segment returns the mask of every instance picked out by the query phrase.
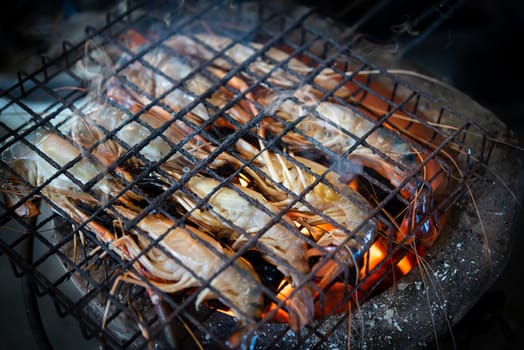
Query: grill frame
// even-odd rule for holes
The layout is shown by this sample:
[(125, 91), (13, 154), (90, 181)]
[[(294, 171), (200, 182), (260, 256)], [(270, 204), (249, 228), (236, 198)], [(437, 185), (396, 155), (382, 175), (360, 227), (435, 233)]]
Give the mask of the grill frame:
[[(20, 74), (20, 80), (18, 84), (4, 93), (3, 96), (9, 98), (13, 103), (22, 108), (34, 118), (39, 123), (34, 126), (36, 128), (40, 127), (48, 120), (52, 119), (64, 109), (75, 109), (72, 103), (76, 100), (77, 92), (73, 92), (65, 97), (58, 95), (47, 87), (46, 82), (52, 80), (55, 75), (49, 70), (60, 61), (65, 61), (67, 67), (76, 61), (74, 54), (75, 49), (80, 49), (82, 45), (76, 45), (72, 51), (66, 48), (67, 44), (64, 45), (65, 50), (63, 55), (58, 59), (44, 62), (44, 67), (33, 74), (24, 76)], [(80, 308), (72, 306), (67, 297), (60, 290), (53, 286), (45, 276), (36, 274), (33, 268), (26, 268), (27, 264), (13, 248), (17, 246), (23, 240), (28, 239), (23, 237), (10, 244), (6, 244), (0, 239), (2, 250), (8, 254), (16, 266), (22, 270), (26, 269), (25, 273), (33, 275), (36, 283), (43, 289), (38, 295), (51, 294), (58, 304), (63, 306), (67, 309), (66, 313), (70, 313), (74, 315), (82, 313)], [(35, 91), (47, 91), (48, 94), (52, 94), (57, 101), (58, 109), (56, 113), (52, 113), (45, 118), (42, 119), (39, 113), (35, 113), (32, 109), (23, 102), (23, 96), (31, 95)], [(114, 25), (127, 24), (126, 21), (132, 22), (131, 17), (136, 12), (132, 11), (124, 15), (118, 17), (113, 21), (108, 16), (108, 25), (99, 31), (88, 30), (88, 37), (93, 38), (106, 30), (113, 35)], [(106, 337), (110, 337), (109, 333), (105, 331), (101, 331), (95, 326), (85, 323), (83, 328), (86, 332), (86, 337), (94, 336), (104, 341), (102, 342), (107, 342)], [(38, 265), (44, 261), (53, 254), (60, 254), (59, 250), (53, 247), (50, 252), (42, 257), (33, 264)], [(386, 78), (398, 80), (398, 78), (394, 77), (379, 67), (371, 64), (366, 65), (379, 70)], [(484, 153), (488, 153), (485, 156), (486, 160), (490, 158), (491, 150), (484, 152), (483, 148), (485, 143), (489, 143), (486, 136), (484, 141), (480, 142), (482, 143), (480, 154), (483, 155), (479, 158), (484, 158)], [(15, 219), (28, 230), (33, 232), (35, 236), (39, 237), (38, 231), (31, 227), (22, 220)], [(417, 91), (417, 97), (426, 99), (430, 101), (434, 101), (434, 99), (413, 87), (413, 91)], [(470, 122), (468, 118), (464, 117), (469, 127), (475, 128), (485, 133), (486, 131), (474, 122)], [(445, 106), (441, 109), (455, 116), (462, 117), (462, 115)], [(237, 96), (231, 103), (231, 106), (237, 101), (245, 97), (245, 93)], [(247, 68), (249, 62), (242, 66), (237, 67), (235, 72), (243, 70)], [(124, 308), (120, 301), (113, 297), (112, 302)], [(111, 250), (104, 248), (107, 254), (111, 254), (114, 258), (118, 258)], [(455, 139), (460, 132), (460, 130), (455, 134), (451, 135), (449, 139)], [(15, 92), (19, 88), (22, 97), (16, 97)], [(303, 18), (308, 18), (313, 14), (307, 11)], [(334, 41), (328, 36), (324, 34), (322, 36), (330, 42)], [(16, 130), (10, 130), (10, 133), (19, 137)], [(35, 192), (31, 192), (25, 199), (32, 198)], [(35, 90), (32, 90), (26, 86), (35, 84)], [(464, 194), (464, 188), (461, 192), (457, 193), (457, 198)], [(3, 218), (12, 218), (6, 214), (11, 212), (3, 213)], [(257, 123), (261, 118), (254, 118), (253, 125)], [(119, 346), (111, 341), (107, 345), (114, 346)], [(49, 245), (50, 243), (41, 238), (42, 243)], [(368, 89), (367, 93), (375, 93), (365, 86), (363, 88)], [(108, 172), (115, 175), (114, 170), (110, 168)], [(451, 200), (447, 205), (455, 204), (455, 200)], [(127, 268), (128, 263), (124, 263), (122, 267), (123, 269)], [(330, 56), (333, 60), (337, 57), (334, 54)], [(36, 77), (43, 76), (43, 82)], [(24, 135), (29, 132), (31, 128), (22, 134)], [(2, 150), (10, 146), (4, 145)], [(294, 23), (300, 23), (293, 18)], [(404, 106), (400, 103), (399, 107), (400, 109)], [(192, 106), (187, 106), (188, 111)], [(228, 145), (224, 144), (224, 150)], [(82, 272), (81, 268), (76, 272)], [(331, 63), (328, 58), (327, 64)], [(223, 111), (228, 109), (224, 106)], [(82, 318), (82, 323), (84, 323), (83, 317), (79, 316)], [(309, 332), (314, 333), (310, 328)], [(74, 75), (70, 71), (70, 76)], [(1, 109), (5, 111), (5, 106)], [(100, 179), (103, 175), (102, 173), (99, 177)], [(63, 259), (68, 259), (64, 255)], [(278, 217), (273, 220), (276, 222)], [(44, 224), (48, 221), (45, 219)], [(84, 277), (89, 278), (86, 274)], [(137, 9), (141, 6), (137, 5)], [(59, 68), (56, 72), (60, 72)], [(193, 105), (197, 105), (196, 101)], [(7, 166), (4, 162), (3, 166)], [(6, 223), (2, 220), (2, 224)], [(89, 330), (87, 329), (91, 329), (93, 334)], [(155, 206), (155, 203), (150, 204)], [(60, 242), (59, 246), (63, 245)], [(434, 102), (438, 104), (441, 102)], [(177, 189), (176, 186), (173, 191)], [(181, 114), (184, 114), (182, 110)], [(127, 18), (127, 20), (122, 19)]]

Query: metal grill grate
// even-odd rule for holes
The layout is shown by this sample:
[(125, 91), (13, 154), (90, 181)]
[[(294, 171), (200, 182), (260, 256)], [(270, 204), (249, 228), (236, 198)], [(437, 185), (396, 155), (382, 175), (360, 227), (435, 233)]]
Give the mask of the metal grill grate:
[[(323, 19), (309, 9), (297, 8), (288, 13), (281, 8), (249, 2), (240, 4), (204, 4), (151, 8), (142, 4), (130, 5), (124, 13), (109, 15), (104, 29), (87, 28), (85, 41), (75, 46), (64, 42), (64, 53), (56, 59), (43, 59), (43, 68), (32, 74), (20, 74), (19, 83), (3, 93), (0, 111), (0, 147), (4, 195), (0, 213), (0, 225), (16, 230), (0, 237), (1, 251), (8, 255), (18, 273), (32, 276), (41, 295), (50, 294), (61, 314), (70, 314), (79, 320), (86, 338), (96, 337), (109, 348), (142, 348), (152, 343), (193, 347), (197, 343), (227, 347), (235, 344), (235, 334), (259, 347), (292, 346), (322, 347), (337, 329), (348, 326), (348, 303), (368, 300), (388, 287), (402, 275), (398, 265), (402, 260), (414, 261), (413, 244), (421, 255), (444, 223), (441, 217), (464, 193), (490, 155), (492, 145), (481, 126), (359, 55), (359, 42), (322, 30)], [(169, 284), (165, 273), (154, 271), (144, 261), (160, 265), (163, 258), (180, 267), (189, 264), (165, 245), (175, 229), (192, 244), (211, 251), (209, 278), (188, 266), (183, 275), (195, 282), (175, 294), (162, 287)], [(363, 213), (351, 229), (311, 199), (320, 187), (325, 197), (336, 196)], [(246, 217), (229, 217), (212, 202), (219, 193), (228, 193), (243, 204), (244, 215), (251, 210), (268, 219), (252, 233), (241, 222)], [(292, 337), (286, 320), (292, 313), (307, 287), (315, 299), (318, 316)], [(371, 126), (363, 132), (342, 128), (318, 110), (325, 103), (342, 106)], [(238, 293), (251, 288), (264, 299), (264, 314), (252, 317), (225, 293), (232, 288)], [(309, 181), (298, 193), (259, 165), (270, 154), (277, 169), (292, 168), (303, 174), (289, 182)], [(312, 136), (304, 125), (312, 118), (321, 123), (324, 132), (334, 129), (350, 144), (341, 151)], [(334, 250), (318, 243), (314, 221), (342, 233), (346, 240)], [(287, 249), (302, 246), (324, 253), (308, 260), (307, 271), (297, 271)], [(264, 184), (286, 200), (275, 210), (241, 186), (244, 179), (250, 189), (262, 191)], [(318, 282), (322, 264), (335, 261), (341, 268), (340, 276), (321, 287)], [(410, 154), (396, 156), (396, 144), (389, 149), (379, 148), (372, 138), (379, 134), (400, 141)], [(288, 235), (281, 252), (262, 238), (277, 227)], [(173, 38), (184, 38), (210, 56), (200, 57), (173, 44)], [(376, 265), (370, 265), (370, 245), (380, 241), (386, 256)], [(216, 283), (226, 272), (241, 276), (238, 285), (223, 286)], [(173, 56), (192, 69), (186, 73), (165, 69)], [(168, 223), (153, 235), (140, 225), (153, 219)], [(52, 175), (30, 180), (20, 171), (39, 171), (44, 164)], [(287, 276), (294, 289), (291, 300), (278, 295)], [(203, 194), (194, 188), (196, 178), (216, 184)], [(40, 214), (35, 219), (23, 215), (32, 208), (27, 201), (40, 202)], [(239, 139), (258, 150), (246, 157), (238, 149)], [(195, 302), (206, 290), (215, 295), (196, 310)], [(190, 84), (199, 78), (210, 84), (198, 94)], [(205, 40), (211, 36), (230, 39), (217, 48)], [(216, 309), (233, 311), (244, 319), (243, 325)], [(301, 112), (289, 120), (283, 107), (286, 103)], [(99, 171), (92, 176), (78, 174), (88, 163)], [(219, 221), (218, 230), (207, 221), (197, 223), (198, 214)], [(182, 93), (186, 102), (174, 107), (169, 98)], [(71, 148), (79, 152), (62, 162), (56, 158)], [(24, 247), (34, 240), (39, 248), (32, 254), (23, 253)], [(361, 236), (372, 221), (378, 225), (373, 236)], [(151, 160), (152, 147), (167, 147), (167, 151)], [(186, 228), (191, 226), (206, 232), (214, 241)], [(321, 79), (327, 71), (335, 84), (325, 85)], [(241, 259), (247, 259), (255, 270), (248, 274)], [(352, 195), (348, 184), (356, 185), (363, 196)], [(134, 206), (132, 215), (120, 208), (125, 203)], [(69, 187), (57, 194), (52, 188), (65, 183)], [(308, 71), (301, 71), (294, 60), (307, 63)], [(280, 59), (274, 56), (274, 48), (287, 55)], [(112, 237), (102, 236), (98, 228), (103, 226)], [(219, 243), (235, 249), (222, 252)], [(240, 62), (234, 56), (248, 52)], [(131, 139), (123, 133), (138, 132)], [(321, 164), (319, 172), (310, 161)], [(267, 335), (257, 341), (253, 334)], [(279, 96), (272, 104), (264, 101)], [(240, 80), (247, 86), (233, 86)], [(275, 82), (282, 75), (286, 82)]]

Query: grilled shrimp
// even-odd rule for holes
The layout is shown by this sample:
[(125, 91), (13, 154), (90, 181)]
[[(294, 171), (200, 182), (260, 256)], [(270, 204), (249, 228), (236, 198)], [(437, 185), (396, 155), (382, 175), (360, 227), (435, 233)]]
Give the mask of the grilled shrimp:
[[(277, 207), (287, 207), (298, 196), (304, 196), (294, 204), (290, 215), (301, 218), (302, 222), (307, 224), (317, 243), (320, 247), (341, 246), (345, 248), (339, 250), (338, 258), (342, 264), (336, 264), (336, 268), (322, 278), (320, 286), (326, 286), (347, 266), (355, 266), (357, 261), (365, 253), (376, 238), (377, 228), (376, 219), (368, 217), (372, 208), (365, 198), (345, 184), (340, 183), (337, 176), (322, 165), (308, 159), (287, 154), (286, 156), (272, 152), (266, 149), (260, 152), (246, 143), (238, 143), (241, 147), (240, 152), (246, 159), (253, 159), (253, 164), (266, 175), (261, 177), (250, 167), (246, 167), (245, 171), (251, 175), (257, 186)], [(332, 228), (327, 231), (314, 228), (326, 223)], [(325, 177), (320, 181), (316, 180), (320, 176)]]
[[(109, 105), (100, 104), (88, 100), (83, 121), (92, 129), (101, 127), (109, 131), (118, 130), (115, 135), (119, 140), (125, 143), (125, 148), (120, 144), (113, 143), (114, 147), (113, 152), (119, 157), (129, 148), (135, 148), (141, 154), (143, 159), (149, 162), (158, 162), (170, 157), (176, 148), (182, 148), (199, 159), (208, 156), (209, 152), (205, 150), (207, 142), (197, 134), (191, 138), (187, 137), (195, 130), (190, 124), (180, 119), (176, 119), (164, 109), (158, 106), (154, 106), (147, 110), (140, 112), (144, 106), (138, 100), (134, 100), (129, 107), (130, 112), (140, 114), (136, 117)], [(118, 92), (119, 96), (112, 96), (120, 101), (131, 98), (124, 90)], [(152, 137), (155, 132), (159, 135)], [(163, 130), (160, 134), (157, 130)]]
[[(150, 98), (157, 98), (165, 96), (161, 101), (176, 110), (181, 109), (192, 103), (196, 99), (213, 86), (212, 82), (201, 74), (193, 74), (189, 79), (188, 77), (195, 69), (187, 60), (185, 61), (162, 48), (158, 48), (145, 55), (143, 59), (150, 67), (154, 67), (155, 71), (139, 62), (134, 62), (125, 68), (120, 74), (140, 89), (142, 93), (135, 94), (135, 97), (140, 99), (140, 102), (146, 105), (151, 102)], [(209, 114), (204, 104), (199, 103), (190, 111), (205, 121), (209, 118)], [(128, 58), (125, 55), (119, 59), (124, 61)], [(110, 83), (107, 89), (110, 93), (112, 88)], [(175, 88), (176, 83), (181, 85)], [(135, 51), (140, 48), (134, 47)]]
[[(275, 265), (285, 276), (290, 278), (294, 287), (301, 287), (288, 299), (288, 311), (290, 319), (290, 326), (294, 329), (299, 329), (312, 321), (313, 313), (313, 302), (310, 288), (304, 281), (305, 274), (309, 273), (309, 266), (306, 257), (306, 242), (296, 236), (301, 234), (290, 232), (294, 226), (293, 222), (285, 216), (270, 226), (273, 215), (278, 215), (279, 209), (270, 203), (259, 193), (249, 189), (234, 185), (230, 188), (225, 186), (218, 181), (201, 175), (197, 175), (190, 178), (184, 186), (200, 198), (209, 198), (207, 202), (210, 210), (201, 209), (197, 207), (198, 200), (186, 194), (180, 193), (174, 193), (175, 198), (186, 210), (191, 211), (190, 219), (211, 231), (221, 235), (232, 242), (233, 249), (238, 249), (247, 244), (252, 244), (252, 237), (257, 236), (255, 248), (263, 252), (266, 260)], [(166, 165), (163, 169), (169, 171), (175, 178), (179, 177), (179, 171)], [(242, 235), (238, 232), (246, 232), (248, 236)]]
[[(231, 38), (216, 35), (202, 34), (197, 34), (194, 39), (181, 35), (173, 35), (165, 41), (165, 45), (182, 55), (207, 62), (212, 61), (213, 66), (229, 72), (233, 67), (232, 63), (239, 66), (254, 56), (258, 58), (248, 66), (249, 71), (258, 78), (268, 75), (267, 82), (285, 89), (296, 88), (301, 85), (308, 75), (314, 72), (313, 68), (294, 58), (278, 48), (272, 47), (266, 50), (264, 55), (270, 59), (265, 61), (259, 57), (259, 53), (263, 48), (262, 44), (254, 42), (247, 44), (236, 43), (232, 46), (233, 42)], [(332, 77), (340, 76), (330, 68), (324, 68), (320, 72), (316, 72), (313, 81), (319, 86), (327, 90), (333, 89), (340, 81)], [(350, 95), (350, 91), (346, 87), (342, 86), (335, 91), (335, 96), (346, 97)], [(249, 80), (254, 78), (247, 73), (243, 73), (244, 77)], [(223, 54), (227, 58), (220, 58)], [(222, 55), (217, 54), (224, 51)], [(321, 94), (315, 89), (314, 91)], [(218, 55), (218, 58), (213, 58)]]
[[(24, 143), (18, 143), (1, 156), (4, 161), (32, 186), (45, 186), (40, 190), (50, 201), (54, 210), (64, 213), (79, 223), (85, 223), (97, 236), (101, 242), (110, 244), (111, 249), (129, 260), (137, 258), (136, 270), (143, 274), (153, 285), (166, 292), (177, 292), (188, 288), (203, 286), (202, 281), (210, 280), (209, 287), (202, 290), (195, 301), (197, 306), (203, 301), (218, 297), (226, 305), (231, 307), (236, 317), (246, 322), (260, 318), (262, 307), (262, 295), (259, 279), (251, 265), (241, 257), (227, 267), (223, 261), (232, 257), (234, 252), (221, 246), (217, 241), (194, 228), (188, 227), (175, 227), (174, 222), (160, 214), (149, 214), (138, 222), (137, 227), (153, 239), (159, 239), (163, 250), (151, 249), (144, 253), (144, 239), (140, 240), (140, 234), (135, 230), (122, 238), (116, 239), (111, 231), (94, 221), (76, 205), (79, 200), (95, 208), (101, 204), (96, 197), (84, 192), (82, 187), (100, 174), (102, 165), (83, 156), (77, 148), (57, 134), (50, 132), (40, 132), (35, 136), (34, 145), (49, 159), (46, 159)], [(115, 205), (107, 209), (107, 214), (114, 216), (115, 220), (125, 219), (124, 223), (135, 218), (137, 208), (131, 209), (127, 207), (128, 201), (118, 198)], [(116, 195), (121, 186), (108, 176), (103, 176), (92, 188), (100, 194)], [(58, 171), (54, 163), (62, 168), (74, 164), (67, 170), (76, 180), (71, 179), (65, 173), (55, 176)]]
[[(189, 112), (202, 121), (206, 121), (211, 118), (216, 110), (226, 107), (234, 96), (232, 90), (228, 89), (221, 84), (217, 86), (213, 81), (200, 72), (201, 68), (200, 60), (196, 60), (190, 56), (179, 57), (171, 51), (163, 48), (156, 48), (144, 56), (144, 60), (151, 66), (156, 67), (154, 71), (137, 62), (133, 63), (125, 68), (120, 74), (139, 88), (144, 93), (153, 98), (165, 96), (161, 101), (176, 111), (181, 110), (196, 98), (200, 99), (206, 95), (207, 105), (200, 103)], [(245, 114), (244, 110), (253, 111), (252, 101), (255, 99), (251, 93), (246, 93), (246, 99), (241, 99), (238, 104), (231, 105), (226, 112), (237, 120), (245, 120)], [(147, 40), (136, 32), (128, 33), (131, 38), (127, 44), (131, 50), (138, 51)], [(224, 78), (226, 71), (212, 65), (205, 68), (208, 74), (220, 79)], [(232, 77), (229, 85), (234, 87), (241, 91), (247, 89), (245, 82), (237, 77)], [(150, 102), (148, 98), (142, 94), (136, 94), (136, 99), (145, 105)], [(215, 118), (214, 124), (224, 123), (226, 126), (231, 124), (222, 118)], [(112, 94), (111, 83), (107, 89), (108, 95)]]
[[(178, 109), (182, 109), (194, 101), (199, 96), (212, 86), (212, 82), (201, 74), (193, 74), (190, 78), (189, 75), (195, 71), (190, 61), (178, 57), (160, 47), (145, 54), (140, 61), (133, 61), (132, 56), (111, 45), (107, 45), (102, 47), (91, 50), (84, 60), (79, 61), (75, 71), (81, 77), (90, 83), (90, 91), (99, 94), (106, 93), (110, 97), (117, 95), (116, 101), (126, 108), (134, 105), (135, 101), (139, 101), (143, 105), (148, 105), (152, 99), (163, 97), (161, 102)], [(133, 54), (139, 54), (147, 40), (135, 31), (131, 30), (127, 33), (126, 45)], [(190, 110), (204, 120), (208, 119), (208, 113), (204, 105), (200, 102)], [(124, 95), (118, 96), (122, 91), (121, 85), (127, 85), (129, 88)], [(127, 80), (130, 84), (126, 84), (122, 79)]]
[[(365, 167), (373, 169), (388, 181), (396, 188), (400, 188), (400, 194), (412, 203), (408, 207), (398, 231), (401, 239), (415, 232), (421, 236), (434, 236), (434, 225), (430, 225), (431, 217), (429, 217), (433, 206), (432, 199), (432, 188), (422, 176), (411, 178), (407, 182), (408, 174), (416, 170), (424, 156), (421, 151), (396, 132), (383, 126), (377, 126), (359, 113), (345, 106), (330, 102), (313, 103), (299, 92), (294, 93), (302, 100), (298, 103), (286, 98), (282, 101), (278, 101), (278, 97), (273, 95), (272, 110), (281, 118), (287, 122), (296, 122), (298, 117), (304, 117), (293, 127), (302, 133), (305, 137), (295, 133), (289, 133), (283, 136), (284, 141), (290, 150), (299, 152), (306, 151), (319, 151), (318, 147), (309, 141), (308, 137), (314, 139), (327, 149), (336, 154), (345, 155), (349, 161), (355, 162)], [(267, 123), (267, 127), (276, 131), (283, 126)], [(312, 112), (307, 108), (303, 108), (308, 105), (314, 107)], [(424, 169), (419, 173), (424, 175)]]
[[(94, 155), (82, 155), (80, 150), (69, 141), (58, 134), (48, 131), (38, 131), (31, 139), (32, 147), (25, 143), (18, 142), (2, 154), (2, 158), (16, 169), (18, 175), (34, 186), (41, 186), (48, 182), (46, 188), (63, 191), (70, 191), (74, 193), (83, 193), (83, 186), (94, 180), (103, 170), (102, 164), (96, 160)], [(106, 194), (115, 194), (119, 186), (108, 176), (103, 176), (98, 181), (94, 182), (92, 188)], [(65, 167), (65, 172), (58, 171)]]
[[(195, 303), (198, 308), (202, 301), (218, 297), (223, 303), (231, 308), (239, 319), (245, 321), (259, 320), (262, 310), (262, 298), (261, 283), (252, 266), (245, 260), (241, 258), (233, 259), (234, 251), (221, 246), (214, 238), (190, 226), (181, 227), (176, 225), (173, 221), (161, 214), (157, 213), (147, 215), (137, 223), (136, 227), (154, 239), (160, 239), (159, 245), (165, 249), (166, 255), (157, 249), (147, 255), (154, 255), (154, 259), (146, 265), (140, 260), (150, 273), (157, 278), (161, 278), (162, 282), (150, 281), (154, 285), (165, 292), (174, 293), (194, 287), (200, 287), (208, 283), (211, 288), (207, 287), (200, 291)], [(122, 206), (115, 206), (116, 211), (129, 221), (135, 219), (137, 213)], [(134, 253), (140, 254), (140, 250)]]
[[(394, 186), (399, 186), (404, 179), (406, 170), (415, 168), (417, 163), (417, 151), (411, 144), (393, 131), (382, 126), (377, 128), (375, 124), (350, 108), (342, 105), (330, 102), (320, 102), (314, 109), (314, 113), (309, 114), (294, 127), (308, 137), (314, 138), (323, 146), (339, 154), (349, 153), (349, 157), (360, 157), (367, 160), (367, 165), (374, 161), (371, 166), (384, 176), (391, 171), (388, 177)], [(293, 122), (299, 117), (304, 116), (304, 107), (289, 100), (285, 100), (280, 105), (272, 105), (279, 117), (288, 122)], [(308, 147), (315, 147), (295, 134), (284, 137), (292, 149), (299, 151)], [(369, 148), (360, 143), (364, 141), (384, 155), (378, 155)], [(382, 161), (389, 156), (392, 162)]]

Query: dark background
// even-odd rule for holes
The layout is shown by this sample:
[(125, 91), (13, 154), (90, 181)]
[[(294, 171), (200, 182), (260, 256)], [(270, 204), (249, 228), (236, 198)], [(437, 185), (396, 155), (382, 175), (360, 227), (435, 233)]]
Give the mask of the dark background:
[[(523, 56), (519, 52), (524, 41), (524, 2), (516, 0), (489, 0), (465, 1), (453, 11), (456, 1), (386, 1), (382, 2), (360, 1), (323, 1), (309, 0), (298, 3), (313, 6), (344, 23), (352, 24), (379, 2), (386, 5), (359, 29), (370, 40), (386, 44), (398, 44), (399, 49), (409, 48), (401, 57), (420, 67), (424, 72), (443, 80), (456, 87), (493, 112), (513, 129), (522, 146), (524, 139)], [(24, 0), (5, 3), (0, 13), (0, 88), (11, 86), (14, 71), (30, 70), (38, 53), (47, 52), (63, 39), (83, 35), (83, 22), (92, 23), (103, 17), (98, 16), (82, 18), (68, 29), (68, 34), (64, 36), (63, 21), (92, 10), (104, 10), (109, 2), (93, 0), (75, 1), (34, 1)], [(509, 258), (507, 267), (475, 307), (453, 330), (457, 349), (524, 349), (524, 303), (520, 287), (523, 278), (520, 249), (524, 249), (523, 232), (515, 232), (514, 253)], [(5, 256), (0, 256), (0, 275), (3, 281), (0, 288), (0, 349), (35, 348), (23, 311), (22, 299), (18, 290), (20, 282), (10, 274), (9, 264)], [(50, 334), (57, 348), (72, 348), (75, 337), (82, 337), (70, 324), (61, 320), (55, 324), (49, 324)], [(430, 8), (440, 10), (441, 15), (416, 23), (421, 13)], [(422, 35), (427, 27), (443, 16), (443, 22), (428, 35)], [(440, 349), (453, 349), (453, 342), (449, 340), (440, 344)], [(69, 343), (59, 343), (61, 338), (72, 338)], [(95, 348), (94, 343), (85, 348)]]

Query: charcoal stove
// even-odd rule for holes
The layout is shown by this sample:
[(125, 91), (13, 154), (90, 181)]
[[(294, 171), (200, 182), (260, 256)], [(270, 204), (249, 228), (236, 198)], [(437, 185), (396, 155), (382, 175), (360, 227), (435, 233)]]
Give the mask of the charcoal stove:
[[(160, 75), (145, 57), (176, 33), (193, 35), (209, 31), (233, 38), (233, 43), (225, 49), (213, 51), (213, 56), (224, 58), (228, 48), (235, 44), (256, 41), (264, 44), (250, 60), (233, 68), (229, 76), (213, 80), (217, 89), (238, 73), (246, 74), (258, 82), (252, 86), (271, 83), (263, 78), (254, 78), (249, 65), (273, 46), (286, 47), (292, 56), (307, 61), (318, 68), (299, 83), (314, 84), (314, 78), (324, 67), (335, 66), (338, 73), (353, 71), (343, 83), (324, 93), (336, 100), (335, 92), (346, 82), (357, 86), (354, 97), (370, 96), (382, 100), (386, 106), (380, 116), (385, 120), (399, 111), (431, 130), (431, 141), (440, 140), (430, 159), (436, 159), (437, 152), (454, 144), (462, 179), (448, 188), (446, 198), (441, 199), (434, 212), (447, 217), (437, 240), (424, 257), (424, 263), (380, 293), (377, 282), (369, 292), (373, 297), (352, 310), (319, 318), (299, 332), (293, 332), (286, 323), (259, 321), (246, 341), (255, 348), (283, 348), (346, 347), (348, 343), (357, 348), (415, 348), (442, 335), (465, 314), (504, 266), (515, 222), (517, 204), (506, 185), (519, 195), (520, 169), (512, 160), (515, 152), (493, 140), (512, 141), (508, 128), (490, 113), (460, 93), (437, 81), (390, 74), (388, 58), (380, 50), (359, 41), (349, 29), (335, 25), (306, 8), (285, 9), (253, 3), (227, 4), (172, 8), (172, 20), (161, 11), (134, 3), (126, 12), (108, 16), (107, 26), (100, 29), (87, 28), (86, 41), (76, 45), (64, 44), (64, 55), (53, 60), (45, 59), (43, 68), (32, 74), (20, 75), (20, 82), (3, 94), (5, 102), (2, 108), (2, 152), (9, 151), (15, 142), (31, 143), (30, 133), (41, 129), (62, 130), (72, 112), (84, 114), (78, 102), (85, 97), (86, 79), (78, 75), (78, 62), (85, 62), (85, 48), (111, 47), (124, 59), (109, 77), (120, 76), (135, 62)], [(226, 347), (229, 336), (239, 329), (231, 316), (213, 311), (213, 304), (197, 312), (192, 306), (196, 293), (186, 299), (162, 293), (166, 309), (164, 314), (155, 309), (142, 287), (122, 283), (116, 293), (111, 292), (117, 278), (127, 270), (134, 271), (127, 260), (100, 243), (85, 223), (79, 222), (59, 210), (38, 188), (25, 193), (22, 202), (8, 203), (4, 199), (1, 219), (4, 226), (17, 225), (28, 231), (29, 235), (1, 237), (2, 251), (10, 257), (18, 272), (32, 276), (40, 294), (48, 294), (56, 303), (60, 312), (72, 315), (78, 319), (87, 338), (95, 337), (108, 347), (147, 347), (146, 335), (160, 346), (170, 343), (169, 337), (174, 336), (183, 348), (192, 347), (198, 342), (208, 346)], [(143, 111), (157, 105), (180, 117), (201, 102), (218, 116), (247, 97), (253, 87), (243, 91), (233, 90), (234, 97), (222, 108), (204, 101), (209, 95), (199, 96), (179, 112), (162, 102), (162, 96), (149, 96), (151, 104), (140, 111), (126, 111), (136, 119)], [(36, 195), (56, 211), (48, 210), (44, 204), (37, 220), (20, 219), (21, 204)], [(130, 33), (138, 33), (147, 40), (138, 53), (125, 46)], [(21, 250), (33, 239), (44, 247), (28, 263)], [(159, 134), (151, 129), (151, 134), (145, 142), (129, 148), (132, 157)], [(149, 196), (148, 209), (163, 210), (159, 203), (168, 196)], [(28, 102), (44, 96), (53, 100), (40, 111)], [(106, 326), (101, 325), (107, 300), (112, 302)], [(82, 250), (75, 236), (81, 230), (88, 241)], [(58, 263), (62, 271), (49, 276), (46, 267)], [(249, 134), (251, 127), (262, 120), (260, 115), (249, 127), (241, 127), (239, 133)], [(445, 165), (444, 177), (453, 178), (453, 166)], [(234, 137), (215, 144), (227, 150)], [(188, 324), (198, 337), (197, 341), (184, 332)], [(119, 139), (116, 130), (106, 130), (106, 137)], [(146, 94), (130, 82), (123, 80), (127, 88)], [(290, 70), (286, 62), (274, 62), (278, 69)], [(218, 22), (214, 14), (218, 9), (226, 11)], [(107, 172), (117, 177), (117, 166), (110, 166)], [(57, 176), (72, 167), (56, 167)], [(177, 82), (167, 76), (172, 90), (177, 88)], [(202, 128), (194, 128), (193, 135), (206, 134)], [(433, 124), (450, 125), (450, 129), (435, 128)], [(199, 163), (204, 169), (210, 165), (210, 159)], [(4, 168), (10, 169), (12, 165), (2, 158)], [(138, 176), (147, 178), (150, 168)], [(286, 126), (290, 133), (297, 124)], [(349, 292), (342, 301), (352, 300)], [(397, 263), (406, 255), (394, 257)], [(415, 178), (419, 169), (407, 178)], [(392, 259), (395, 250), (387, 250)], [(408, 130), (413, 127), (408, 123), (403, 126)], [(394, 195), (395, 189), (384, 189)], [(359, 81), (360, 71), (365, 78)]]

